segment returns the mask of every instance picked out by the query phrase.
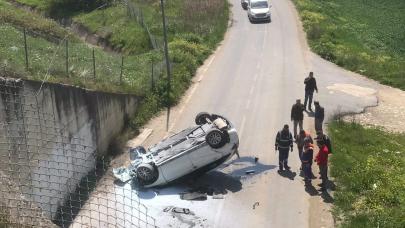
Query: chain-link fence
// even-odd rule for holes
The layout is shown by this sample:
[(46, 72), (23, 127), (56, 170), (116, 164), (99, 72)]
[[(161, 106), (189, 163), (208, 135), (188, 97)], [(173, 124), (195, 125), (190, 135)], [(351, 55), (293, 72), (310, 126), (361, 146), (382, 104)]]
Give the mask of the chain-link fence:
[(146, 207), (140, 203), (135, 191), (113, 184), (113, 178), (109, 169), (109, 161), (103, 158), (97, 158), (95, 146), (92, 140), (85, 137), (87, 132), (73, 133), (69, 130), (70, 120), (57, 120), (53, 112), (45, 111), (54, 109), (52, 102), (47, 102), (47, 97), (52, 95), (45, 92), (33, 91), (25, 86), (22, 80), (0, 78), (0, 227), (137, 227), (155, 227), (155, 219), (149, 215)]
[(106, 52), (98, 48), (93, 48), (82, 42), (66, 38), (60, 39), (49, 36), (45, 36), (36, 32), (18, 28), (11, 25), (3, 24), (0, 29), (0, 70), (15, 69), (20, 73), (34, 79), (44, 81), (53, 81), (104, 90), (126, 92), (138, 94), (146, 94), (150, 92), (151, 87), (160, 77), (164, 72), (164, 68), (160, 66), (164, 64), (162, 55), (159, 51), (138, 55), (123, 56), (115, 53)]
[(143, 11), (138, 7), (130, 0), (122, 0), (122, 4), (124, 4), (127, 8), (127, 13), (128, 17), (137, 21), (146, 31), (148, 35), (151, 44), (154, 49), (163, 49), (163, 39), (160, 37), (156, 36), (152, 34), (149, 27), (145, 21), (143, 13)]

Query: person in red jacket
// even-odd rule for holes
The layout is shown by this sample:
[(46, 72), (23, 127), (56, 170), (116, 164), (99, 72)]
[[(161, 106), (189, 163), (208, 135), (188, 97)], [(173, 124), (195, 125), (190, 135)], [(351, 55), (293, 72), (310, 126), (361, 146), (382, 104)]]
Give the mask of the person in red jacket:
[(327, 187), (328, 175), (327, 177), (328, 167), (328, 158), (329, 152), (328, 148), (323, 140), (316, 141), (319, 148), (319, 151), (316, 156), (315, 159), (319, 167), (322, 183), (320, 184), (321, 188), (321, 191), (325, 191)]

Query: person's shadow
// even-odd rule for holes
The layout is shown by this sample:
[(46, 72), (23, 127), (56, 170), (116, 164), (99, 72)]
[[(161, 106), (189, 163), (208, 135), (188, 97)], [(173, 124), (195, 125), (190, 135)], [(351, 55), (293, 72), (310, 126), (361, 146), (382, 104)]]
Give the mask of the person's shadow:
[(310, 110), (312, 111), (305, 110), (306, 114), (307, 112), (308, 117), (314, 117), (315, 115), (314, 111)]
[(283, 177), (287, 178), (291, 180), (294, 180), (295, 176), (297, 175), (296, 172), (292, 172), (291, 170), (286, 170), (282, 171), (278, 171), (278, 174)]
[(324, 202), (327, 203), (333, 203), (334, 201), (333, 197), (327, 192), (329, 191), (322, 191), (321, 196)]
[[(324, 202), (327, 203), (332, 203), (334, 202), (334, 198), (330, 195), (328, 191), (322, 191), (321, 196)], [(328, 180), (327, 183), (327, 189), (331, 190), (329, 191), (334, 191), (336, 190), (336, 186), (334, 182), (330, 180)]]
[(306, 183), (305, 186), (305, 190), (310, 196), (314, 196), (319, 195), (319, 193), (316, 188), (311, 184), (313, 183)]

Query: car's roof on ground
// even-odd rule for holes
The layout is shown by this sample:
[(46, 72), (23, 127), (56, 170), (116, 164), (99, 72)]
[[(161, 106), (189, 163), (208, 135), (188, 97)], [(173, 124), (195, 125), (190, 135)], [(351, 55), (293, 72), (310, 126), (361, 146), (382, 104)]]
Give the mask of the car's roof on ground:
[(212, 128), (212, 124), (204, 124), (206, 125), (197, 126), (188, 128), (162, 141), (154, 146), (149, 148), (150, 152), (154, 152), (159, 151), (154, 157), (157, 164), (162, 162), (178, 154), (186, 151), (196, 145), (200, 143), (205, 141), (205, 136), (207, 131)]

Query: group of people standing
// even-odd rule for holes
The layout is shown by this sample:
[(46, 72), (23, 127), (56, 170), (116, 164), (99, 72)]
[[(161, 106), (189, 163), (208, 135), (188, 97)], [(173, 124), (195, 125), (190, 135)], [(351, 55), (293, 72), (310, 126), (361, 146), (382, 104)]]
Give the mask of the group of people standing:
[[(315, 91), (318, 93), (317, 84), (312, 72), (310, 72), (308, 77), (304, 79), (305, 89), (305, 100), (303, 105), (300, 99), (297, 99), (291, 110), (291, 121), (293, 122), (294, 130), (294, 135), (290, 132), (288, 124), (285, 124), (282, 130), (277, 133), (275, 145), (275, 149), (279, 151), (279, 173), (291, 169), (288, 165), (288, 159), (289, 151), (293, 152), (293, 143), (296, 143), (301, 164), (300, 170), (303, 171), (305, 184), (310, 186), (312, 178), (316, 178), (312, 171), (312, 165), (314, 160), (319, 167), (320, 178), (322, 179), (322, 183), (320, 185), (322, 191), (327, 189), (328, 174), (328, 156), (332, 151), (330, 139), (327, 135), (323, 133), (324, 109), (318, 101), (314, 101), (315, 111), (313, 113), (312, 106), (313, 95)], [(315, 123), (315, 128), (317, 136), (315, 139), (319, 150), (314, 159), (314, 141), (309, 132), (304, 130), (303, 127), (304, 111), (312, 113), (314, 115)], [(297, 133), (297, 128), (299, 128), (299, 133)]]

